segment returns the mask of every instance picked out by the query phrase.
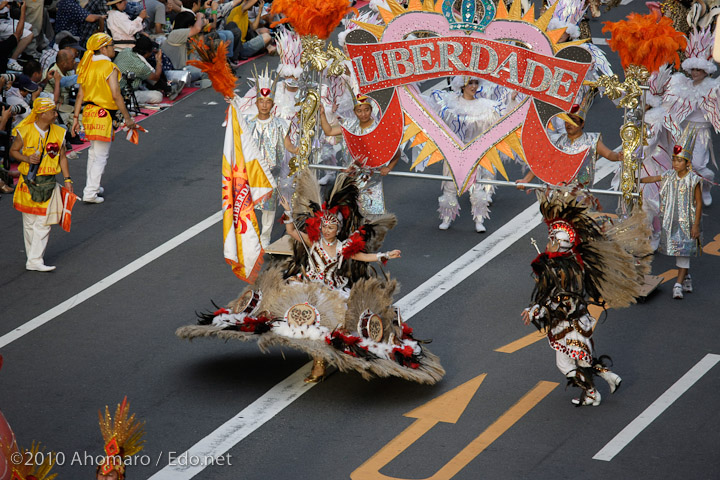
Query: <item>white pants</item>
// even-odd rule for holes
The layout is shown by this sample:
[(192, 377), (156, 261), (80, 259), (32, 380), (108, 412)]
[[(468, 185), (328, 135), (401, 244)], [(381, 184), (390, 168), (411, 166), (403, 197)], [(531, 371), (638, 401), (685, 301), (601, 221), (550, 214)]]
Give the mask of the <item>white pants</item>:
[(271, 237), (271, 233), (274, 225), (275, 214), (275, 210), (261, 210), (261, 230), (260, 241), (264, 249), (270, 244)]
[(134, 93), (139, 104), (157, 104), (162, 102), (163, 96), (162, 92), (154, 90), (136, 90)]
[(111, 142), (95, 140), (91, 140), (88, 152), (87, 171), (87, 176), (86, 185), (83, 191), (83, 199), (92, 199), (97, 197), (99, 190), (102, 176), (109, 157)]
[(46, 217), (27, 213), (22, 213), (25, 250), (27, 258), (26, 267), (38, 266), (45, 264), (43, 259), (49, 237), (51, 226), (45, 225)]

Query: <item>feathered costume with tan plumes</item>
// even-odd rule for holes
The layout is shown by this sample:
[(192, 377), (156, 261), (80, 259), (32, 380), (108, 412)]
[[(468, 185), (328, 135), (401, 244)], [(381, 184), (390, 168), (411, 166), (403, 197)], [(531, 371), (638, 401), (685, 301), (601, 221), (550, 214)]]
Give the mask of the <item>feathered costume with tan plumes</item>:
[(531, 264), (536, 281), (530, 306), (526, 310), (530, 320), (538, 329), (547, 333), (550, 347), (569, 358), (568, 362), (576, 367), (563, 369), (559, 361), (558, 366), (573, 384), (583, 389), (582, 404), (588, 391), (595, 395), (592, 374), (598, 374), (604, 378), (615, 375), (602, 364), (604, 356), (596, 357), (592, 337), (597, 321), (589, 312), (588, 306), (593, 305), (605, 308), (624, 308), (635, 302), (643, 282), (644, 275), (649, 272), (652, 249), (650, 245), (651, 230), (645, 214), (638, 208), (626, 219), (613, 223), (606, 219), (602, 224), (593, 217), (594, 198), (585, 196), (579, 197), (570, 191), (549, 190), (537, 193), (541, 212), (549, 228), (550, 248), (539, 254)]
[(684, 34), (674, 29), (671, 19), (652, 13), (644, 15), (636, 13), (631, 13), (626, 20), (615, 22), (605, 22), (602, 31), (612, 34), (607, 43), (613, 51), (617, 52), (620, 57), (623, 68), (627, 68), (631, 64), (646, 67), (650, 73), (657, 72), (665, 63), (674, 63), (676, 68), (680, 68), (680, 57), (678, 52), (684, 50), (687, 40)]
[[(235, 301), (212, 313), (200, 315), (199, 324), (180, 328), (176, 333), (179, 337), (189, 339), (212, 336), (224, 339), (255, 340), (263, 351), (277, 345), (298, 349), (338, 367), (342, 371), (357, 371), (365, 378), (395, 376), (422, 383), (435, 384), (445, 373), (437, 358), (413, 337), (412, 329), (403, 321), (393, 302), (399, 288), (397, 281), (373, 271), (377, 265), (351, 259), (358, 252), (373, 253), (379, 250), (388, 230), (396, 225), (396, 217), (390, 214), (363, 218), (358, 209), (358, 191), (353, 178), (340, 174), (331, 192), (323, 200), (316, 176), (307, 168), (298, 174), (293, 202), (293, 223), (312, 240), (309, 246), (293, 239), (293, 257), (287, 260), (275, 262), (260, 273), (255, 285), (246, 287)], [(334, 212), (343, 219), (339, 225), (336, 249), (343, 259), (337, 271), (344, 282), (337, 288), (323, 278), (311, 277), (309, 259), (319, 241), (321, 222)], [(299, 307), (312, 321), (299, 323), (294, 313)]]
[(104, 415), (102, 411), (98, 412), (100, 430), (105, 444), (105, 459), (98, 467), (98, 471), (106, 475), (114, 469), (118, 474), (118, 480), (122, 480), (125, 476), (125, 461), (142, 450), (145, 442), (142, 438), (144, 434), (144, 423), (136, 419), (135, 414), (130, 415), (130, 405), (126, 396), (121, 403), (117, 405), (114, 417), (110, 413), (109, 406), (105, 407)]

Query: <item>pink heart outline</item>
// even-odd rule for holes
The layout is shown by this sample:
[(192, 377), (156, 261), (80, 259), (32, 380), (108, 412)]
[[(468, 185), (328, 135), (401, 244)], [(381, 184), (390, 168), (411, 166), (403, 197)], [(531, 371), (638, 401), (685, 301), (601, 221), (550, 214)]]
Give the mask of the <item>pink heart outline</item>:
[[(434, 142), (445, 158), (460, 193), (467, 189), (472, 175), (480, 160), (491, 149), (517, 128), (521, 128), (530, 110), (532, 97), (528, 97), (510, 113), (505, 116), (493, 127), (469, 143), (460, 147), (461, 141), (420, 97), (412, 93), (408, 86), (396, 89), (403, 109)], [(509, 20), (495, 20), (489, 24), (484, 33), (473, 32), (467, 36), (494, 41), (502, 39), (518, 40), (531, 46), (535, 52), (554, 57), (554, 52), (550, 41), (537, 26), (525, 22)], [(452, 31), (443, 14), (428, 12), (407, 12), (394, 18), (386, 27), (380, 42), (394, 42), (404, 40), (408, 32), (419, 30), (430, 30), (442, 36), (457, 35), (457, 31)], [(432, 29), (426, 27), (433, 25)]]

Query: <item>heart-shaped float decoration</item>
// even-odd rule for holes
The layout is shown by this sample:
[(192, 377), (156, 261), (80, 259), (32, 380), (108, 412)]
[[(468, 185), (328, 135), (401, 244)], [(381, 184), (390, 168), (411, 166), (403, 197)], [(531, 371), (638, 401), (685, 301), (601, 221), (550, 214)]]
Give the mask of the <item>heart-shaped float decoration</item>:
[[(347, 43), (362, 90), (370, 96), (378, 90), (385, 92), (394, 86), (404, 111), (436, 146), (441, 155), (446, 159), (459, 190), (464, 192), (478, 163), (492, 172), (493, 165), (504, 173), (498, 155), (494, 151), (502, 141), (522, 127), (523, 148), (528, 165), (540, 179), (551, 184), (567, 183), (574, 178), (587, 153), (569, 154), (555, 148), (547, 137), (544, 127), (552, 116), (569, 109), (589, 67), (590, 56), (583, 48), (569, 47), (555, 55), (553, 41), (557, 41), (564, 30), (545, 31), (553, 9), (547, 12), (536, 23), (527, 21), (532, 12), (521, 19), (519, 1), (514, 4), (509, 15), (501, 1), (497, 13), (507, 19), (488, 21), (484, 32), (478, 28), (463, 36), (452, 32), (460, 27), (446, 22), (447, 14), (439, 13), (443, 4), (442, 0), (430, 11), (416, 0), (411, 1), (408, 12), (393, 0), (388, 0), (391, 12), (381, 8), (380, 12), (387, 26), (383, 27), (359, 23), (360, 27), (368, 29), (373, 36), (368, 36), (366, 32), (355, 31), (348, 34)], [(487, 131), (465, 145), (426, 102), (415, 87), (407, 84), (419, 81), (446, 76), (448, 71), (483, 78), (511, 88), (526, 95), (522, 102)], [(419, 40), (405, 40), (409, 32), (429, 31), (436, 36)], [(482, 72), (477, 70), (484, 52), (491, 67)], [(377, 69), (366, 71), (367, 62), (363, 57), (374, 57)], [(436, 44), (439, 51), (439, 68), (433, 56)], [(473, 18), (463, 5), (464, 19)], [(498, 65), (498, 52), (502, 52), (503, 61)], [(526, 71), (521, 83), (518, 71)], [(467, 24), (461, 24), (461, 29), (468, 29)], [(564, 88), (565, 96), (558, 93)]]

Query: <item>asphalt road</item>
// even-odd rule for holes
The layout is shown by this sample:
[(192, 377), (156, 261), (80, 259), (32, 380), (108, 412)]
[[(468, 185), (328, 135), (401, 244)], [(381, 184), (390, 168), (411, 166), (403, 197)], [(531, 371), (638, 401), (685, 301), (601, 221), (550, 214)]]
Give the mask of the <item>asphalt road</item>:
[[(117, 139), (103, 181), (107, 201), (100, 205), (77, 204), (70, 234), (53, 228), (45, 260), (59, 268), (48, 275), (25, 271), (20, 217), (6, 195), (0, 202), (3, 253), (0, 257), (0, 339), (4, 365), (0, 375), (0, 407), (23, 446), (35, 439), (64, 456), (55, 470), (61, 479), (93, 478), (93, 457), (102, 454), (103, 444), (97, 424), (97, 411), (108, 403), (113, 408), (126, 394), (136, 415), (146, 421), (146, 444), (138, 465), (128, 467), (128, 478), (191, 478), (166, 466), (203, 439), (223, 458), (195, 475), (202, 479), (340, 479), (615, 478), (666, 478), (711, 479), (720, 477), (719, 367), (712, 367), (720, 354), (717, 330), (718, 242), (691, 265), (696, 291), (681, 301), (673, 300), (667, 283), (640, 305), (610, 313), (594, 335), (598, 352), (612, 356), (615, 371), (623, 377), (622, 388), (612, 396), (602, 383), (603, 405), (576, 409), (569, 403), (576, 391), (566, 388), (545, 340), (533, 341), (509, 354), (506, 345), (534, 333), (518, 318), (532, 291), (529, 262), (536, 256), (529, 238), (545, 239), (546, 227), (527, 223), (522, 213), (535, 202), (532, 196), (509, 188), (497, 190), (487, 234), (475, 234), (467, 197), (462, 197), (462, 215), (447, 232), (437, 230), (437, 182), (392, 178), (386, 180), (387, 205), (400, 219), (384, 245), (403, 250), (403, 259), (390, 263), (390, 272), (402, 282), (401, 302), (415, 302), (414, 290), (443, 270), (444, 285), (468, 274), (452, 288), (434, 287), (441, 296), (416, 311), (409, 322), (419, 337), (434, 339), (429, 349), (440, 357), (447, 374), (436, 386), (423, 386), (396, 379), (363, 380), (359, 375), (336, 373), (310, 390), (300, 383), (308, 357), (288, 349), (261, 353), (255, 345), (209, 339), (186, 342), (174, 336), (176, 328), (194, 322), (194, 312), (232, 300), (243, 287), (222, 259), (220, 223), (209, 220), (197, 231), (186, 232), (217, 214), (220, 207), (220, 161), (225, 103), (211, 90), (205, 90), (142, 123), (149, 130), (138, 147)], [(226, 421), (253, 423), (258, 399), (292, 376), (298, 396), (236, 443)], [(617, 147), (620, 113), (607, 100), (598, 100), (586, 130), (602, 132), (607, 145)], [(519, 241), (502, 240), (476, 264), (448, 273), (444, 269), (479, 244), (480, 252), (501, 231), (519, 232)], [(649, 408), (647, 428), (625, 434), (626, 443), (610, 461), (592, 458)], [(705, 210), (704, 231), (706, 246), (720, 233), (720, 222), (713, 206)], [(86, 154), (70, 163), (76, 187), (83, 187)], [(658, 274), (674, 269), (673, 259), (657, 255), (652, 272)], [(19, 338), (8, 337), (18, 327), (48, 320)], [(694, 383), (685, 375), (705, 365), (707, 372)], [(622, 7), (602, 19), (615, 20), (626, 14), (630, 7)], [(523, 175), (518, 165), (507, 166), (511, 180)], [(174, 248), (157, 248), (182, 235)], [(602, 197), (605, 209), (614, 210), (614, 201)], [(594, 36), (601, 36), (599, 22), (592, 22)], [(688, 388), (673, 402), (670, 393)]]

